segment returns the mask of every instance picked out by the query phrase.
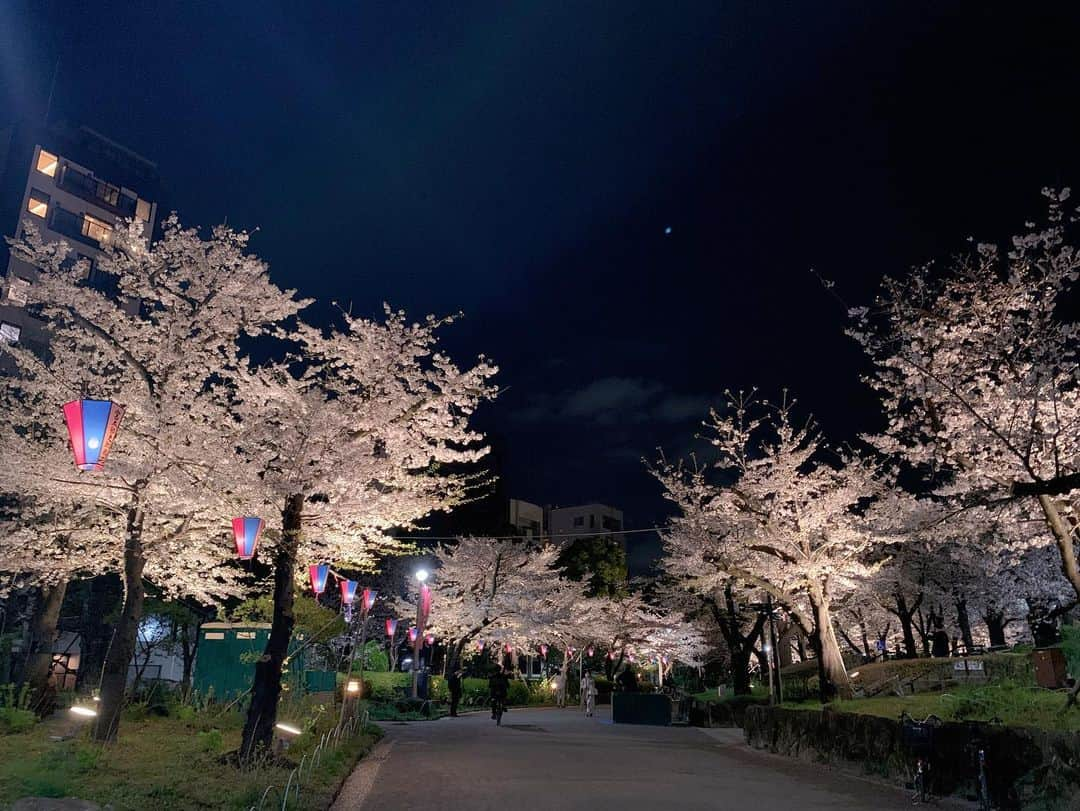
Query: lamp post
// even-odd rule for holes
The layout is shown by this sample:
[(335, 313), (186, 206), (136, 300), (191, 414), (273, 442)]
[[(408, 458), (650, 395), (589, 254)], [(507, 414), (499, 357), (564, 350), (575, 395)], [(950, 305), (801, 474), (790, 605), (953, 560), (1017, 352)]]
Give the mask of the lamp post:
[(430, 610), (431, 598), (430, 588), (425, 584), (429, 574), (426, 569), (420, 568), (414, 575), (420, 585), (417, 608), (416, 625), (416, 635), (413, 641), (413, 664), (412, 697), (419, 698), (419, 670), (420, 650), (423, 643), (427, 615)]

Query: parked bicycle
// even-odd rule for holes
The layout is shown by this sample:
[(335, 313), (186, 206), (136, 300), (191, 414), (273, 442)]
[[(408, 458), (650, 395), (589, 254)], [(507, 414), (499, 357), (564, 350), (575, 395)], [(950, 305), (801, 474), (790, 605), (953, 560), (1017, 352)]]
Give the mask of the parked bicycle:
[(921, 721), (917, 721), (905, 712), (901, 712), (900, 720), (902, 725), (902, 741), (905, 747), (916, 759), (912, 776), (913, 793), (911, 799), (914, 804), (930, 803), (933, 798), (932, 756), (935, 730), (943, 724), (942, 720), (935, 715), (930, 715)]

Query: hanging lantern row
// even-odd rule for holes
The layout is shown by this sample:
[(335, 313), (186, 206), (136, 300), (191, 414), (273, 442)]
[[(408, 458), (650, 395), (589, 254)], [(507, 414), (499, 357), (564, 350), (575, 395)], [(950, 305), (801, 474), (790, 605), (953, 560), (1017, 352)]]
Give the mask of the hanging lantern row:
[(385, 621), (386, 636), (392, 639), (395, 636), (398, 622), (396, 619), (388, 618)]
[(251, 560), (255, 555), (264, 525), (263, 519), (257, 517), (248, 516), (232, 518), (232, 527), (236, 552), (240, 560)]
[(325, 590), (330, 568), (328, 564), (321, 564), (319, 565), (313, 565), (309, 566), (309, 573), (311, 584), (316, 600)]
[(116, 435), (125, 412), (124, 407), (107, 400), (80, 399), (64, 403), (63, 412), (76, 467), (81, 471), (102, 471), (109, 449)]

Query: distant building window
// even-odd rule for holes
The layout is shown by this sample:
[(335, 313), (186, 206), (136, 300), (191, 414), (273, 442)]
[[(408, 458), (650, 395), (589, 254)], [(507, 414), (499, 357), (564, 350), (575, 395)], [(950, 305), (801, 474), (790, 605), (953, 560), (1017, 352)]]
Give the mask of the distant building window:
[(58, 157), (42, 148), (39, 152), (36, 167), (38, 171), (50, 177), (54, 177), (58, 167)]
[(21, 335), (21, 328), (13, 324), (5, 322), (0, 322), (0, 341), (11, 344), (18, 343)]
[(584, 516), (576, 516), (573, 520), (573, 527), (584, 527)]
[(50, 199), (48, 195), (36, 189), (32, 189), (30, 193), (27, 205), (27, 209), (30, 213), (42, 218), (46, 217), (48, 213), (49, 203)]
[(106, 242), (110, 237), (113, 229), (111, 225), (106, 222), (88, 214), (83, 214), (82, 234), (99, 242)]
[(11, 275), (8, 279), (5, 299), (13, 305), (24, 306), (27, 304), (30, 285), (29, 281), (18, 276)]
[(137, 218), (147, 222), (150, 220), (151, 212), (151, 202), (138, 198), (137, 200), (135, 213)]

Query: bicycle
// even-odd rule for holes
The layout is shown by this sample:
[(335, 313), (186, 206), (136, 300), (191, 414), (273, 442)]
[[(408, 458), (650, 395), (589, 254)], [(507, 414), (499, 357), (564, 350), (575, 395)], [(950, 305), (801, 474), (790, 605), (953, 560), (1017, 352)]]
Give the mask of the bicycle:
[(933, 799), (931, 765), (930, 756), (933, 750), (934, 730), (942, 724), (941, 718), (931, 714), (921, 721), (917, 721), (905, 712), (901, 712), (902, 735), (903, 743), (916, 757), (916, 764), (912, 782), (913, 792), (911, 799), (914, 804), (930, 803)]
[(506, 709), (505, 704), (505, 698), (498, 696), (492, 696), (492, 716), (496, 721), (496, 726), (501, 726), (502, 717)]

